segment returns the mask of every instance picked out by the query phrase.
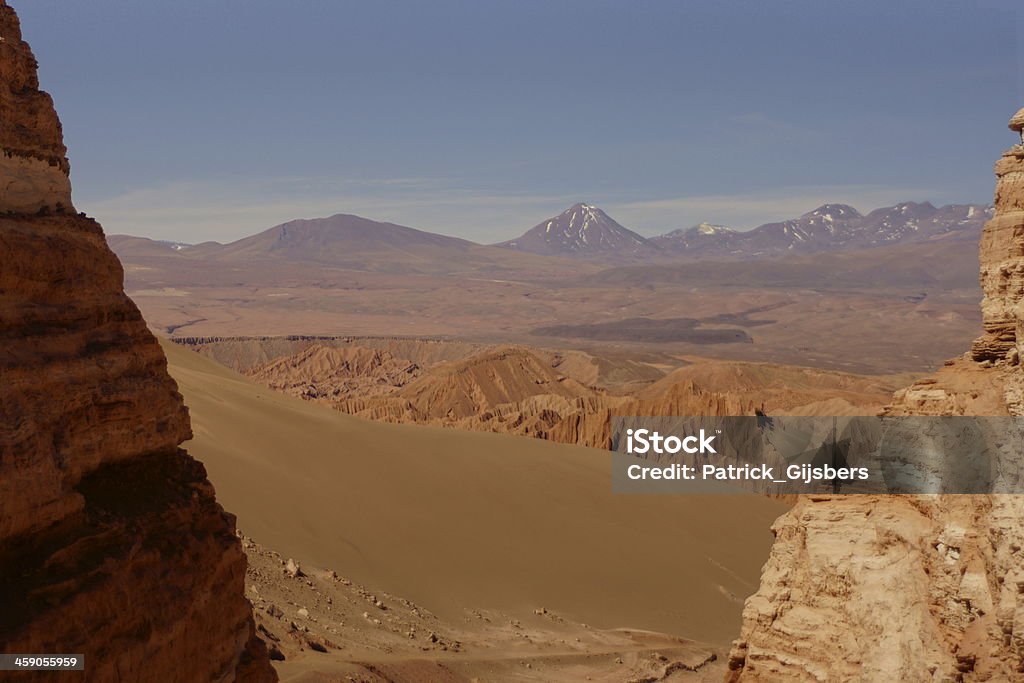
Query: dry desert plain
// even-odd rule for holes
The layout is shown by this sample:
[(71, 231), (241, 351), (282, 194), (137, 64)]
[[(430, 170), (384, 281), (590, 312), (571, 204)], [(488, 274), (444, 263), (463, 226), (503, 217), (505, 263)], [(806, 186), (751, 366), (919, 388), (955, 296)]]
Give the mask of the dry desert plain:
[(963, 349), (977, 329), (979, 298), (977, 248), (980, 227), (942, 234), (926, 241), (731, 261), (723, 257), (571, 257), (520, 252), (348, 216), (335, 217), (275, 228), (227, 245), (208, 243), (181, 248), (143, 238), (112, 236), (107, 239), (125, 266), (126, 289), (154, 328), (172, 337), (318, 335), (424, 337), (639, 354), (694, 355), (805, 366), (869, 374), (927, 371)]

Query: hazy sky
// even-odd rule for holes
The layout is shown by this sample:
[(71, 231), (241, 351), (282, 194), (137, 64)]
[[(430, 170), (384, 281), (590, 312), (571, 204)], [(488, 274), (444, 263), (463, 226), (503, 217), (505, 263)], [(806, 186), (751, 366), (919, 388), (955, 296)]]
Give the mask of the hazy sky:
[(939, 203), (991, 201), (993, 162), (1013, 140), (1005, 122), (1024, 102), (1024, 64), (1017, 38), (1024, 30), (1013, 0), (674, 0), (415, 0), (87, 0), (13, 0), (41, 64), (42, 85), (55, 96), (70, 150), (77, 207), (98, 217), (109, 231), (188, 241), (233, 239), (293, 218), (352, 213), (483, 241), (510, 238), (578, 200), (598, 204), (628, 227), (650, 235), (708, 220), (744, 228), (802, 213), (830, 200), (868, 209), (906, 199)]

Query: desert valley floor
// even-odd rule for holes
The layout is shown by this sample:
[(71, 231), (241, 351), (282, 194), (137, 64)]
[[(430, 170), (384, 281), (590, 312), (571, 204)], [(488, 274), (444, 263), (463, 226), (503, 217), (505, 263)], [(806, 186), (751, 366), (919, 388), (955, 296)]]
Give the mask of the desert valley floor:
[[(286, 658), (280, 667), (285, 680), (346, 680), (314, 676), (358, 673), (356, 680), (385, 681), (389, 669), (405, 672), (403, 680), (464, 680), (501, 674), (501, 680), (622, 680), (655, 676), (720, 677), (729, 640), (737, 630), (742, 601), (755, 587), (771, 543), (770, 524), (786, 506), (754, 495), (694, 497), (612, 495), (608, 452), (511, 436), (421, 426), (378, 424), (270, 390), (185, 348), (168, 342), (163, 345), (190, 412), (195, 436), (188, 449), (206, 465), (220, 500), (237, 515), (250, 558), (249, 591), (262, 630)], [(286, 559), (298, 562), (304, 577), (288, 575)]]

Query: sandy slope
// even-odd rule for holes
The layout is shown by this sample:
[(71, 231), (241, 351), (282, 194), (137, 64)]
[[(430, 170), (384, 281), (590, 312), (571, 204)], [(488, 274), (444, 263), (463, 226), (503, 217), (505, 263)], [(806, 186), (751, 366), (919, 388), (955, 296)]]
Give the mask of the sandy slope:
[(240, 528), (264, 545), (313, 565), (338, 569), (362, 584), (416, 601), (444, 618), (462, 618), (467, 608), (496, 609), (525, 616), (541, 606), (595, 626), (645, 628), (711, 642), (725, 642), (737, 632), (742, 599), (754, 590), (771, 542), (769, 523), (783, 511), (779, 504), (756, 497), (613, 496), (610, 491), (608, 456), (597, 451), (502, 435), (366, 422), (265, 389), (195, 353), (165, 342), (172, 370), (191, 410), (195, 439), (187, 447), (206, 464), (224, 506), (238, 515)]
[(603, 630), (576, 623), (546, 608), (520, 618), (491, 610), (472, 610), (462, 620), (443, 620), (412, 601), (358, 585), (334, 571), (290, 564), (279, 554), (243, 537), (247, 558), (246, 594), (253, 603), (259, 636), (266, 641), (282, 683), (478, 683), (505, 681), (521, 683), (617, 683), (636, 681), (676, 683), (721, 683), (727, 670), (727, 648), (643, 630), (617, 629)]

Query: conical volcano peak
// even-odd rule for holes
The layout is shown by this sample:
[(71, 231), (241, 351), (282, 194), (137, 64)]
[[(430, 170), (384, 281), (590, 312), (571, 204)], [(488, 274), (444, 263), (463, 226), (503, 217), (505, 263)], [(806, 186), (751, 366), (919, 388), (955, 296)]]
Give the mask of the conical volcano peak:
[(630, 253), (651, 248), (646, 239), (638, 234), (624, 227), (595, 205), (579, 202), (560, 214), (539, 224), (517, 239), (500, 244), (501, 246), (534, 253), (552, 255), (606, 255), (618, 252)]
[(594, 215), (607, 216), (607, 214), (600, 208), (594, 205), (582, 202), (578, 202), (565, 211), (563, 214), (576, 213), (589, 213)]

